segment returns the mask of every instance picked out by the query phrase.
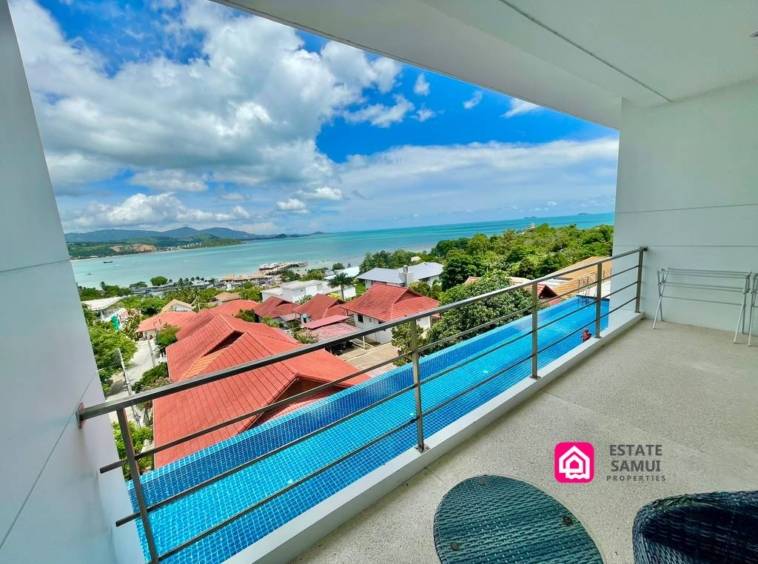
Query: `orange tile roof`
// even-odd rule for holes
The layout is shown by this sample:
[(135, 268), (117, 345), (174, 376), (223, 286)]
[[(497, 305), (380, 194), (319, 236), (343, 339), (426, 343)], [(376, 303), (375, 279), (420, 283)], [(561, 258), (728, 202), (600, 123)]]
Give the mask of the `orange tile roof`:
[(260, 318), (273, 318), (289, 316), (295, 313), (296, 304), (275, 296), (271, 296), (257, 306), (254, 311)]
[(319, 320), (326, 317), (345, 314), (345, 310), (339, 299), (325, 294), (315, 294), (311, 299), (295, 308), (294, 312), (302, 316), (307, 315), (310, 321)]
[(259, 305), (258, 301), (240, 299), (238, 300), (234, 300), (220, 304), (211, 309), (213, 314), (225, 314), (234, 316), (238, 314), (240, 311), (253, 310)]
[(221, 292), (214, 297), (214, 301), (221, 303), (229, 301), (236, 300), (240, 299), (240, 295), (237, 293), (225, 292)]
[[(234, 417), (254, 410), (288, 396), (288, 391), (301, 382), (322, 383), (333, 381), (357, 370), (352, 365), (326, 351), (321, 350), (236, 375), (212, 383), (153, 400), (155, 445), (160, 445)], [(207, 314), (206, 322), (167, 348), (169, 377), (172, 382), (184, 380), (297, 348), (302, 345), (281, 330), (257, 323), (249, 323), (227, 315)], [(252, 417), (155, 454), (155, 466), (161, 466), (228, 438), (262, 421), (281, 413), (277, 410), (276, 414), (267, 413), (260, 417)], [(368, 379), (365, 374), (335, 386), (334, 391)]]
[(428, 310), (437, 307), (439, 302), (433, 299), (419, 294), (407, 288), (381, 284), (372, 285), (366, 293), (344, 304), (344, 308), (348, 311), (372, 317), (382, 321), (389, 321)]
[(137, 329), (138, 332), (144, 332), (158, 330), (166, 326), (174, 326), (181, 329), (192, 321), (196, 315), (194, 312), (181, 312), (167, 311), (145, 319), (141, 321)]

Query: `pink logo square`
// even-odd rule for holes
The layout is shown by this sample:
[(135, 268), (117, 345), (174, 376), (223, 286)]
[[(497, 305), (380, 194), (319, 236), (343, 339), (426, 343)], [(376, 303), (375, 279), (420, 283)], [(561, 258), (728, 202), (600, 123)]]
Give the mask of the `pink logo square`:
[(561, 483), (587, 483), (592, 481), (594, 477), (594, 448), (592, 444), (587, 442), (563, 442), (556, 444), (554, 454), (554, 471), (555, 479)]

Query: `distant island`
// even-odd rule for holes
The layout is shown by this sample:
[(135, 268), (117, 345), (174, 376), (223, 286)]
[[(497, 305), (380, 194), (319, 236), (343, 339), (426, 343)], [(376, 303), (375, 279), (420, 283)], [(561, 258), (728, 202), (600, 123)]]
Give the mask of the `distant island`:
[(286, 234), (260, 235), (222, 227), (216, 227), (204, 229), (194, 229), (189, 226), (165, 231), (130, 229), (108, 229), (89, 232), (77, 232), (64, 234), (71, 259), (106, 257), (160, 251), (236, 245), (246, 241), (299, 237), (315, 234)]

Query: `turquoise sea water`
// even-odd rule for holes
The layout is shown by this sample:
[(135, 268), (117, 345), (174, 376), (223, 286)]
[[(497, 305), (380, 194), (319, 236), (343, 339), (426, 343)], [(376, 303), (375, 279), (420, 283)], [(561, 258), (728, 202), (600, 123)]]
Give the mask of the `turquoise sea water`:
[(613, 224), (613, 213), (601, 214), (579, 215), (446, 225), (331, 233), (312, 235), (306, 237), (252, 241), (234, 246), (153, 253), (71, 261), (78, 285), (96, 286), (102, 281), (111, 284), (127, 285), (139, 281), (147, 281), (158, 274), (175, 279), (194, 276), (219, 277), (229, 274), (254, 272), (261, 264), (283, 261), (307, 261), (310, 266), (330, 265), (335, 262), (358, 264), (366, 253), (384, 250), (406, 249), (419, 251), (430, 249), (440, 240), (471, 236), (476, 233), (495, 234), (510, 229), (522, 230), (534, 223), (547, 223), (554, 226), (575, 224), (582, 229), (602, 224)]

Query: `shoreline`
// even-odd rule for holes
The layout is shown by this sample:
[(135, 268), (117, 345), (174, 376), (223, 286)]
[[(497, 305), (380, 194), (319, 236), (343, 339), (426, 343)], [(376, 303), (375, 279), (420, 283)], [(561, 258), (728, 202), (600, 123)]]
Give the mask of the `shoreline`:
[(554, 228), (575, 225), (581, 230), (601, 225), (614, 225), (613, 213), (571, 216), (531, 217), (523, 219), (452, 224), (438, 226), (338, 232), (323, 232), (295, 237), (242, 240), (235, 245), (184, 249), (163, 250), (145, 253), (133, 253), (103, 257), (70, 259), (77, 285), (90, 287), (99, 286), (100, 282), (115, 285), (126, 286), (159, 275), (174, 279), (200, 276), (207, 279), (256, 271), (261, 264), (276, 262), (306, 262), (309, 268), (329, 267), (336, 262), (359, 265), (367, 253), (402, 249), (415, 252), (427, 252), (441, 240), (452, 240), (480, 233), (490, 236), (509, 230), (522, 231), (529, 228), (531, 224), (547, 224)]

